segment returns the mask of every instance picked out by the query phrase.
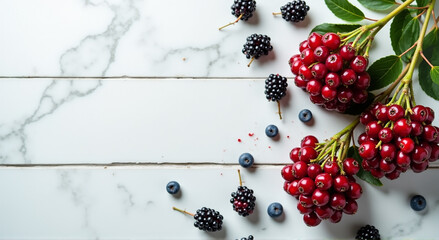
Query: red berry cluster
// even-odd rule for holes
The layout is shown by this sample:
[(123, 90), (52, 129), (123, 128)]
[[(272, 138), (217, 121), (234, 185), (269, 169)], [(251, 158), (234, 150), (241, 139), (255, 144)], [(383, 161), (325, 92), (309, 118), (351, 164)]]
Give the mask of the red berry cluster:
[(387, 104), (377, 103), (370, 109), (363, 112), (360, 118), (360, 122), (365, 126), (365, 132), (358, 137), (359, 149), (359, 155), (363, 158), (362, 166), (365, 170), (370, 171), (373, 176), (377, 178), (381, 178), (385, 176), (392, 180), (398, 178), (401, 172), (404, 172), (411, 168), (413, 172), (419, 173), (427, 169), (429, 162), (436, 161), (439, 157), (439, 128), (431, 125), (434, 119), (434, 112), (431, 108), (420, 105), (411, 108), (411, 113), (398, 104)]
[(289, 61), (292, 73), (296, 75), (294, 82), (298, 87), (303, 89), (310, 94), (310, 100), (315, 104), (322, 106), (328, 110), (335, 110), (339, 112), (344, 112), (349, 108), (351, 103), (361, 104), (366, 102), (368, 97), (367, 87), (368, 89), (371, 79), (366, 70), (369, 61), (364, 57), (360, 55), (356, 55), (356, 50), (353, 48), (351, 43), (343, 43), (339, 35), (335, 33), (327, 33), (323, 35), (314, 32), (309, 35), (308, 39), (302, 42), (299, 47), (300, 54), (293, 55)]
[(285, 191), (299, 200), (297, 208), (301, 214), (304, 214), (303, 219), (307, 226), (318, 226), (322, 220), (327, 219), (334, 223), (340, 222), (343, 214), (356, 214), (358, 207), (356, 199), (360, 198), (362, 191), (361, 187), (352, 176), (358, 172), (360, 167), (357, 161), (352, 158), (346, 158), (343, 162), (341, 170), (336, 159), (325, 161), (323, 168), (317, 163), (311, 161), (317, 157), (318, 153), (315, 149), (318, 143), (317, 138), (310, 135), (302, 139), (300, 147), (293, 148), (290, 153), (290, 157), (294, 164), (287, 165), (282, 169), (281, 174), (285, 180), (284, 187)]

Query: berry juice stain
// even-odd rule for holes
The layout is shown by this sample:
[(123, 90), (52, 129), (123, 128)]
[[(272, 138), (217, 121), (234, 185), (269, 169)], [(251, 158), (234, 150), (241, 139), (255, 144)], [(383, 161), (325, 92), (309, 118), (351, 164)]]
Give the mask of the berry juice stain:
[(237, 141), (241, 143), (242, 141), (239, 137)]
[(250, 133), (248, 134), (250, 137), (254, 136), (254, 133)]
[(288, 139), (290, 139), (290, 136), (287, 136)]

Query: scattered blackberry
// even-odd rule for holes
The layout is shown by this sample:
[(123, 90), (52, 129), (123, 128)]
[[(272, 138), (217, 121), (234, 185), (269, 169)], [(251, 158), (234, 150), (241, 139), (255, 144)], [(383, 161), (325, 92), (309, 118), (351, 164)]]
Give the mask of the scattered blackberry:
[(373, 226), (369, 225), (365, 225), (367, 226), (364, 226), (359, 229), (355, 238), (357, 240), (379, 240), (381, 239), (380, 236), (378, 229), (377, 229)]
[[(250, 234), (247, 238), (245, 237), (241, 238), (241, 240), (254, 240), (254, 237), (251, 235)], [(236, 240), (238, 240), (237, 238)]]
[(204, 207), (202, 208), (197, 210), (195, 215), (193, 216), (196, 221), (193, 225), (201, 230), (211, 232), (218, 231), (222, 229), (222, 223), (223, 217), (219, 212), (209, 208)]
[(236, 23), (240, 20), (242, 20), (246, 21), (253, 16), (253, 13), (256, 9), (256, 1), (254, 0), (234, 0), (234, 2), (232, 6), (231, 7), (231, 14), (238, 18), (234, 21), (219, 28), (219, 30), (220, 30), (228, 26), (232, 25)]
[(237, 212), (241, 216), (245, 217), (253, 213), (255, 206), (256, 197), (253, 195), (254, 191), (245, 186), (242, 186), (242, 182), (240, 172), (240, 170), (238, 170), (238, 174), (240, 183), (240, 186), (238, 186), (237, 191), (231, 193), (232, 198), (230, 200), (233, 206), (233, 210)]
[(260, 57), (264, 55), (268, 55), (268, 54), (273, 48), (270, 43), (271, 39), (267, 35), (257, 34), (252, 34), (251, 36), (247, 37), (247, 41), (246, 42), (243, 46), (242, 53), (246, 56), (247, 60), (251, 58), (250, 64), (249, 62), (248, 66), (249, 68), (254, 59), (258, 59)]
[(273, 13), (273, 15), (275, 15), (282, 14), (282, 18), (286, 20), (286, 21), (299, 22), (304, 20), (310, 8), (307, 6), (305, 1), (299, 0), (295, 0), (291, 2), (289, 2), (280, 8), (281, 12), (282, 13)]
[(184, 210), (178, 209), (180, 208), (173, 207), (174, 210), (193, 216), (195, 220), (194, 226), (200, 229), (201, 230), (209, 232), (213, 232), (218, 231), (222, 229), (223, 217), (219, 212), (214, 210), (214, 209), (204, 207), (196, 211), (196, 214), (191, 213)]
[(266, 98), (270, 101), (275, 101), (278, 103), (278, 107), (280, 119), (282, 119), (279, 100), (286, 95), (287, 85), (288, 87), (287, 78), (283, 77), (278, 74), (274, 75), (275, 74), (270, 74), (268, 78), (265, 81), (265, 92)]

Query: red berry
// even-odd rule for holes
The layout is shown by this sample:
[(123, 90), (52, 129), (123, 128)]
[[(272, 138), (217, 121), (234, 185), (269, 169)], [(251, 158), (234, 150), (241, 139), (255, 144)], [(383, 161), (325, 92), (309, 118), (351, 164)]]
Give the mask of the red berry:
[(413, 121), (423, 122), (427, 119), (428, 115), (427, 109), (424, 106), (420, 105), (416, 105), (416, 106), (412, 108), (412, 112), (414, 112), (410, 115), (410, 119)]
[(357, 80), (354, 84), (354, 86), (355, 88), (364, 90), (368, 88), (370, 85), (371, 80), (370, 75), (366, 72), (365, 72), (358, 74), (357, 79)]
[(341, 80), (340, 81), (340, 77), (337, 73), (333, 73), (331, 72), (327, 74), (325, 78), (325, 82), (328, 87), (332, 89), (336, 89), (340, 84)]
[(338, 101), (334, 99), (334, 100), (329, 101), (325, 99), (326, 102), (323, 105), (324, 108), (331, 111), (336, 109), (338, 104)]
[(305, 89), (307, 85), (307, 81), (304, 79), (299, 75), (297, 75), (294, 80), (295, 85), (300, 88)]
[(411, 155), (412, 162), (417, 163), (421, 163), (429, 159), (431, 157), (427, 155), (429, 154), (428, 153), (426, 149), (427, 148), (425, 148), (421, 146), (417, 145), (414, 149)]
[(319, 164), (315, 163), (308, 165), (307, 173), (308, 175), (311, 179), (315, 179), (316, 177), (317, 176), (322, 173), (322, 170)]
[(309, 48), (305, 49), (301, 52), (301, 59), (304, 64), (304, 65), (308, 66), (315, 62), (313, 50), (312, 50)]
[(315, 79), (312, 79), (307, 83), (306, 90), (310, 95), (314, 96), (319, 95), (321, 94), (321, 90), (322, 86), (321, 82)]
[(346, 88), (342, 87), (344, 88), (340, 88), (337, 95), (337, 98), (340, 103), (348, 103), (352, 100), (353, 94), (352, 90), (350, 88)]
[(419, 146), (425, 148), (425, 149), (427, 152), (427, 157), (425, 158), (429, 159), (431, 157), (432, 151), (433, 150), (432, 147), (434, 143), (430, 144), (430, 143), (424, 141), (424, 142), (419, 143)]
[(396, 169), (392, 172), (384, 174), (386, 175), (384, 176), (390, 180), (393, 180), (399, 178), (401, 171), (400, 171)]
[(382, 159), (380, 162), (380, 169), (385, 173), (389, 173), (395, 170), (396, 169), (396, 165), (394, 163), (386, 161), (387, 160)]
[(296, 54), (294, 55), (290, 58), (288, 64), (289, 62), (290, 68), (294, 62), (301, 59), (300, 54)]
[(337, 72), (342, 69), (343, 63), (341, 56), (339, 54), (335, 53), (328, 56), (325, 62), (326, 67), (329, 71), (333, 72)]
[(314, 104), (318, 105), (322, 105), (327, 101), (320, 95), (318, 95), (314, 96), (310, 95), (310, 101)]
[(396, 121), (394, 125), (394, 129), (393, 130), (396, 135), (401, 137), (405, 137), (409, 135), (411, 131), (411, 125), (408, 121), (407, 119), (401, 118)]
[(338, 175), (340, 176), (336, 176), (333, 181), (333, 186), (336, 191), (340, 192), (344, 192), (348, 190), (349, 188), (349, 181), (347, 177), (343, 175)]
[(295, 180), (295, 178), (292, 173), (292, 165), (287, 165), (283, 167), (281, 171), (281, 175), (286, 181), (290, 181), (290, 182), (294, 180)]
[(404, 168), (410, 165), (411, 161), (411, 160), (410, 156), (406, 154), (401, 151), (399, 151), (396, 156), (396, 162), (397, 166)]
[(328, 48), (324, 46), (319, 46), (314, 50), (313, 55), (315, 60), (321, 63), (325, 63), (326, 59), (329, 55), (330, 52)]
[(383, 143), (381, 147), (380, 155), (383, 160), (390, 162), (394, 160), (396, 156), (396, 147), (391, 143)]
[(419, 173), (425, 171), (428, 167), (429, 161), (425, 161), (421, 163), (416, 163), (412, 162), (410, 168), (411, 166), (412, 171), (416, 173)]
[(320, 173), (320, 174), (316, 176), (314, 181), (315, 185), (318, 189), (327, 190), (332, 187), (332, 176), (328, 173)]
[(289, 185), (287, 190), (289, 194), (290, 194), (295, 197), (300, 195), (300, 193), (298, 189), (298, 182), (300, 181), (296, 180), (293, 180), (295, 181), (292, 181)]
[(430, 125), (426, 125), (425, 127), (424, 125), (424, 131), (422, 135), (422, 137), (425, 141), (432, 142), (436, 140), (438, 138), (438, 134), (437, 130), (434, 126)]
[(368, 160), (366, 160), (367, 163), (370, 168), (378, 168), (380, 163), (381, 159), (380, 157), (378, 157)]
[(315, 208), (315, 210), (314, 210), (318, 217), (323, 220), (325, 219), (329, 219), (334, 213), (334, 210), (330, 207), (326, 205), (324, 206), (320, 206)]
[(367, 59), (360, 55), (358, 55), (354, 57), (354, 58), (350, 63), (350, 68), (354, 70), (357, 73), (361, 73), (365, 71), (367, 67), (368, 63)]
[(310, 47), (307, 40), (305, 40), (301, 42), (299, 46), (299, 52), (301, 52), (305, 49)]
[(301, 147), (309, 146), (312, 147), (316, 147), (316, 146), (319, 142), (317, 138), (316, 137), (312, 135), (307, 135), (309, 136), (305, 136), (301, 141)]
[(355, 56), (356, 52), (354, 48), (353, 48), (351, 43), (350, 43), (341, 47), (339, 52), (342, 57), (345, 61), (349, 61), (353, 59)]
[(375, 112), (375, 116), (377, 119), (378, 120), (382, 122), (387, 122), (388, 120), (387, 111), (388, 113), (388, 107), (385, 105), (381, 105)]
[(322, 206), (326, 205), (329, 201), (330, 199), (330, 195), (328, 191), (319, 189), (315, 189), (312, 194), (312, 200), (314, 205), (318, 206)]
[(299, 157), (300, 161), (302, 161), (309, 164), (310, 160), (317, 158), (318, 154), (314, 147), (306, 146), (304, 148), (303, 146), (299, 152)]
[(354, 70), (350, 69), (346, 69), (342, 71), (341, 76), (342, 83), (345, 85), (351, 85), (355, 83), (357, 79), (357, 75)]
[(380, 130), (381, 132), (382, 126), (376, 121), (370, 121), (366, 126), (365, 131), (366, 133), (369, 137), (377, 139), (379, 136)]
[(304, 63), (299, 69), (299, 76), (300, 76), (305, 80), (309, 80), (313, 78), (311, 71)]
[(432, 149), (429, 161), (432, 162), (433, 162), (439, 159), (439, 145), (437, 144), (433, 144), (431, 145)]
[(308, 42), (309, 47), (314, 50), (317, 47), (322, 45), (322, 35), (319, 34), (315, 32), (312, 32), (309, 36), (307, 40)]
[[(301, 179), (307, 175), (307, 163), (303, 162), (304, 161), (299, 161), (295, 163), (294, 163), (292, 167), (292, 174), (295, 178), (300, 179)], [(300, 152), (299, 154), (299, 159), (300, 157)]]
[(355, 103), (360, 104), (362, 104), (366, 102), (368, 98), (368, 92), (366, 90), (356, 89), (355, 89), (353, 93), (354, 94), (353, 97), (352, 101)]
[(375, 116), (368, 111), (363, 112), (360, 116), (360, 121), (363, 125), (367, 125), (370, 122), (376, 120)]
[(310, 207), (304, 207), (300, 202), (297, 204), (297, 208), (301, 214), (308, 214), (314, 211), (314, 206)]
[(394, 122), (404, 117), (404, 110), (401, 105), (396, 104), (392, 104), (394, 105), (389, 106), (387, 113), (387, 116), (389, 120)]
[(322, 87), (321, 92), (322, 97), (327, 101), (331, 101), (335, 99), (337, 95), (337, 90), (332, 89), (327, 86), (328, 85), (326, 85)]
[(324, 79), (327, 73), (327, 69), (324, 63), (318, 63), (311, 67), (311, 72), (315, 79), (319, 80)]
[(291, 72), (296, 75), (300, 74), (299, 73), (300, 68), (303, 64), (303, 63), (300, 59), (295, 61), (294, 61), (291, 66)]
[(294, 162), (298, 162), (299, 160), (299, 152), (301, 148), (297, 147), (295, 148), (294, 148), (291, 150), (289, 155), (291, 160)]
[(312, 197), (309, 195), (305, 195), (301, 194), (299, 197), (299, 203), (304, 207), (309, 208), (315, 205), (313, 205)]
[(333, 223), (337, 223), (341, 221), (343, 213), (342, 211), (335, 211), (333, 215), (331, 216), (329, 220)]
[(284, 181), (284, 183), (283, 188), (285, 192), (288, 192), (288, 189), (291, 182), (289, 181)]
[(360, 145), (367, 140), (369, 140), (369, 138), (365, 132), (361, 134), (360, 134), (357, 140)]
[(338, 48), (341, 42), (340, 36), (334, 33), (327, 33), (323, 35), (322, 40), (322, 44), (328, 48), (330, 50), (334, 50)]
[(346, 199), (345, 194), (341, 193), (335, 193), (330, 197), (330, 201), (329, 205), (335, 210), (341, 210), (345, 207), (346, 203)]
[(352, 199), (348, 199), (345, 207), (343, 210), (344, 213), (351, 215), (356, 213), (358, 209), (358, 205), (356, 201)]
[(314, 186), (314, 182), (311, 178), (307, 177), (305, 177), (301, 179), (298, 184), (298, 189), (301, 194), (306, 195), (312, 194), (315, 188)]
[(380, 140), (384, 143), (387, 143), (392, 141), (394, 136), (393, 135), (393, 131), (389, 128), (382, 128), (379, 132), (378, 136), (379, 140)]
[(410, 134), (413, 136), (419, 136), (423, 133), (424, 129), (423, 125), (419, 122), (413, 121), (411, 123), (411, 129), (412, 129)]
[(361, 196), (363, 191), (361, 185), (355, 182), (350, 182), (350, 186), (348, 191), (345, 193), (348, 198), (353, 199), (359, 199)]
[(382, 170), (378, 168), (374, 169), (371, 169), (369, 170), (372, 176), (374, 176), (376, 178), (380, 179), (380, 178), (384, 177), (385, 173)]
[(343, 162), (343, 168), (346, 174), (350, 175), (354, 175), (357, 174), (360, 168), (359, 163), (353, 158), (346, 158)]
[(431, 107), (426, 107), (427, 113), (427, 119), (425, 121), (426, 124), (431, 124), (433, 121), (435, 117), (435, 113), (434, 113), (433, 109), (429, 108)]
[(359, 154), (363, 159), (368, 160), (373, 159), (377, 154), (376, 144), (374, 142), (368, 141), (366, 141), (360, 145), (359, 150)]
[(312, 227), (316, 226), (320, 224), (322, 220), (318, 218), (318, 217), (314, 212), (310, 212), (312, 213), (306, 214), (303, 217), (303, 219), (304, 221), (307, 226)]
[(350, 107), (348, 104), (349, 103), (344, 103), (338, 102), (340, 103), (336, 105), (336, 109), (334, 109), (338, 112), (343, 113)]
[(335, 158), (331, 161), (330, 159), (324, 166), (323, 172), (328, 173), (333, 177), (338, 175), (340, 170), (338, 164), (336, 163), (337, 161), (337, 157), (333, 157)]
[(398, 146), (403, 153), (408, 154), (412, 152), (415, 147), (415, 145), (414, 141), (410, 138), (403, 138), (399, 144)]

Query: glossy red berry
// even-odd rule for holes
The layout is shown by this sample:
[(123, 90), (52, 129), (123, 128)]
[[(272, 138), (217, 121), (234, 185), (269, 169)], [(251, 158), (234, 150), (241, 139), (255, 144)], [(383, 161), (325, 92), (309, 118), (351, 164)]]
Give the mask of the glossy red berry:
[(329, 160), (324, 166), (323, 172), (328, 173), (333, 177), (338, 175), (340, 170), (340, 169), (337, 163), (337, 159), (335, 156), (333, 161)]
[(308, 165), (307, 173), (308, 175), (311, 179), (315, 179), (316, 177), (317, 176), (322, 173), (322, 170), (319, 164), (315, 163)]
[(295, 178), (292, 173), (292, 165), (287, 165), (283, 167), (281, 171), (281, 175), (286, 181), (290, 181), (290, 182), (294, 180), (295, 180)]
[(305, 40), (301, 42), (299, 46), (299, 51), (301, 52), (305, 49), (310, 48), (310, 47), (307, 40)]
[(422, 136), (422, 137), (425, 141), (432, 142), (436, 140), (438, 136), (438, 133), (435, 127), (431, 125), (426, 125), (425, 127), (424, 125), (424, 130)]
[(371, 78), (369, 74), (366, 72), (365, 72), (358, 74), (357, 79), (357, 80), (354, 84), (354, 86), (355, 88), (364, 90), (368, 88), (370, 86)]
[(327, 57), (329, 56), (330, 52), (328, 48), (324, 46), (319, 46), (314, 50), (313, 55), (315, 60), (321, 63), (325, 63)]
[(327, 101), (320, 95), (312, 96), (311, 94), (310, 97), (309, 96), (311, 102), (314, 104), (318, 105), (322, 105)]
[(357, 75), (354, 70), (350, 69), (346, 69), (342, 71), (341, 76), (342, 83), (345, 85), (352, 85), (356, 82), (357, 78)]
[(334, 50), (338, 48), (341, 42), (340, 36), (334, 33), (327, 33), (323, 35), (322, 40), (322, 44), (328, 48), (330, 50)]
[(291, 182), (288, 187), (287, 192), (291, 195), (295, 197), (297, 197), (301, 194), (300, 193), (298, 189), (298, 183), (299, 181), (297, 180), (295, 180)]
[(343, 213), (342, 211), (335, 211), (333, 215), (331, 216), (329, 220), (333, 223), (337, 223), (341, 221)]
[(431, 146), (432, 148), (429, 160), (429, 162), (433, 162), (438, 160), (439, 158), (439, 145), (437, 144), (432, 144)]
[(345, 193), (348, 198), (353, 199), (359, 199), (361, 196), (363, 191), (361, 185), (355, 182), (350, 182), (350, 186), (348, 191)]
[(373, 177), (374, 175), (374, 177), (379, 179), (383, 177), (384, 177), (385, 174), (381, 169), (377, 168), (373, 168), (375, 169), (370, 169), (369, 171)]
[(352, 215), (350, 214), (354, 214), (356, 213), (358, 209), (358, 205), (356, 201), (357, 200), (349, 199), (348, 198), (345, 208), (343, 210), (344, 213), (348, 214)]
[(371, 113), (368, 111), (363, 112), (360, 116), (360, 121), (363, 125), (367, 125), (370, 122), (376, 120), (375, 116)]
[(306, 163), (310, 163), (311, 160), (317, 158), (318, 154), (314, 147), (306, 146), (304, 148), (303, 146), (299, 152), (299, 160), (304, 162)]
[(309, 47), (314, 50), (317, 47), (322, 45), (322, 35), (319, 34), (315, 32), (312, 32), (309, 36), (307, 40), (308, 42)]
[(395, 145), (391, 143), (385, 143), (381, 145), (381, 148), (380, 155), (383, 160), (390, 162), (394, 160), (396, 156), (397, 153)]
[(336, 191), (340, 192), (344, 192), (348, 190), (349, 188), (349, 181), (347, 177), (343, 175), (338, 175), (340, 176), (336, 176), (333, 181), (333, 187)]
[(291, 160), (294, 162), (298, 162), (299, 160), (299, 152), (301, 148), (297, 147), (295, 148), (294, 148), (291, 150), (289, 155)]
[(389, 173), (395, 170), (396, 169), (396, 165), (392, 162), (387, 161), (383, 159), (380, 161), (380, 165), (379, 165), (381, 170), (385, 173)]
[[(295, 162), (292, 167), (292, 174), (295, 178), (300, 179), (301, 179), (307, 175), (307, 167), (308, 169), (307, 163), (306, 163), (302, 161), (297, 161), (299, 162)], [(299, 152), (299, 156), (300, 158), (300, 154)]]
[(435, 117), (435, 115), (434, 110), (429, 107), (426, 107), (427, 113), (427, 119), (425, 121), (426, 124), (431, 124), (433, 121)]
[(329, 219), (334, 213), (334, 209), (327, 205), (323, 205), (325, 206), (320, 206), (315, 208), (315, 212), (318, 217), (323, 220), (325, 219)]
[(327, 73), (327, 69), (325, 65), (326, 64), (320, 63), (316, 63), (318, 64), (313, 65), (311, 69), (311, 72), (314, 78), (318, 80), (324, 79)]
[(335, 210), (341, 210), (345, 207), (346, 203), (346, 199), (345, 194), (341, 193), (335, 193), (331, 195), (329, 205)]
[(321, 95), (321, 91), (322, 85), (320, 81), (315, 79), (312, 79), (307, 83), (306, 90), (311, 96)]
[(344, 45), (341, 47), (339, 52), (342, 57), (345, 61), (349, 61), (353, 59), (355, 57), (356, 53), (355, 49), (353, 48), (351, 43)]
[(411, 129), (412, 129), (410, 134), (413, 136), (419, 136), (423, 133), (424, 129), (423, 125), (419, 122), (413, 121), (409, 124), (411, 124)]
[(375, 112), (375, 116), (377, 119), (378, 120), (382, 122), (387, 122), (388, 120), (387, 111), (388, 113), (388, 107), (385, 105), (381, 105)]
[(407, 137), (402, 139), (398, 146), (401, 151), (406, 154), (408, 154), (412, 152), (415, 146), (413, 139)]
[(410, 156), (406, 154), (401, 151), (399, 151), (396, 156), (396, 162), (397, 166), (404, 168), (410, 165), (411, 161), (411, 160)]
[(414, 149), (411, 155), (412, 162), (417, 163), (421, 163), (428, 160), (430, 157), (428, 154), (427, 150), (424, 147), (417, 145)]
[(353, 93), (353, 97), (352, 101), (355, 103), (360, 104), (362, 104), (366, 102), (368, 98), (368, 92), (365, 90), (358, 89), (354, 89)]
[(297, 208), (301, 214), (308, 214), (314, 212), (314, 206), (312, 207), (304, 207), (300, 202), (297, 204)]
[(393, 130), (396, 135), (401, 137), (405, 137), (409, 135), (411, 131), (411, 125), (408, 121), (407, 119), (401, 118), (396, 121), (394, 125), (394, 129)]
[(379, 140), (383, 142), (384, 143), (388, 143), (392, 141), (394, 136), (393, 135), (393, 131), (389, 128), (382, 128), (379, 132), (378, 136)]
[(328, 173), (320, 173), (320, 174), (316, 176), (314, 181), (316, 188), (324, 190), (327, 190), (331, 188), (333, 180), (331, 175)]
[(331, 101), (335, 99), (337, 95), (337, 90), (332, 89), (327, 86), (328, 85), (326, 85), (322, 87), (321, 92), (322, 97), (327, 101)]
[(312, 200), (314, 205), (318, 206), (322, 206), (326, 205), (329, 201), (330, 199), (330, 195), (328, 191), (319, 189), (315, 189), (312, 194)]
[(420, 173), (426, 170), (428, 167), (429, 162), (427, 161), (425, 161), (421, 163), (416, 163), (412, 162), (410, 166), (413, 172), (418, 173)]
[(291, 72), (295, 74), (296, 75), (300, 74), (299, 73), (300, 68), (303, 64), (303, 63), (300, 59), (295, 61), (294, 61), (291, 66)]
[(290, 58), (288, 62), (290, 66), (291, 67), (294, 62), (301, 59), (300, 54), (296, 54), (294, 55)]
[(392, 104), (394, 105), (389, 106), (387, 113), (387, 116), (389, 120), (394, 122), (403, 117), (404, 117), (404, 113), (405, 111), (401, 106), (397, 104)]
[(305, 49), (301, 52), (301, 59), (304, 64), (304, 65), (308, 66), (315, 62), (314, 55), (314, 51), (309, 48)]
[(353, 158), (346, 158), (343, 162), (343, 168), (346, 174), (350, 175), (354, 175), (357, 174), (360, 169), (360, 167), (358, 161)]
[(301, 179), (298, 184), (298, 189), (300, 193), (304, 195), (308, 195), (312, 194), (315, 188), (314, 183), (314, 182), (311, 178), (307, 177), (305, 177)]
[(327, 74), (325, 78), (325, 82), (328, 87), (332, 89), (337, 89), (337, 88), (340, 84), (341, 80), (339, 75), (336, 73), (331, 72)]
[(402, 172), (396, 169), (392, 172), (384, 174), (386, 175), (384, 176), (390, 180), (393, 180), (399, 178), (399, 177), (401, 173)]
[(379, 136), (380, 131), (382, 130), (382, 126), (376, 121), (370, 121), (366, 126), (365, 131), (366, 133), (369, 137), (377, 139)]
[(322, 220), (313, 212), (310, 213), (303, 216), (303, 220), (307, 226), (312, 227), (316, 226), (320, 224)]
[(368, 160), (373, 159), (377, 154), (376, 144), (373, 142), (368, 140), (361, 144), (359, 148), (359, 154), (363, 159)]
[(302, 79), (306, 80), (310, 81), (309, 80), (313, 78), (311, 70), (304, 64), (299, 68), (299, 75)]
[(343, 65), (343, 62), (341, 57), (339, 54), (335, 53), (328, 56), (325, 62), (326, 67), (329, 71), (333, 72), (337, 72), (341, 70)]
[(367, 67), (368, 63), (367, 59), (360, 55), (358, 55), (354, 57), (354, 58), (350, 63), (350, 68), (354, 70), (357, 73), (361, 73), (365, 71)]
[(428, 115), (427, 109), (424, 106), (420, 105), (416, 105), (416, 106), (412, 108), (412, 114), (410, 115), (410, 119), (413, 121), (423, 122), (427, 119)]
[(301, 194), (299, 197), (299, 203), (304, 207), (309, 208), (313, 206), (314, 206), (312, 199), (312, 196), (310, 195), (305, 195)]
[(294, 80), (295, 85), (300, 88), (305, 89), (307, 85), (307, 82), (309, 82), (304, 79), (299, 75), (297, 75)]
[(343, 88), (339, 88), (339, 90), (337, 94), (337, 100), (341, 103), (347, 103), (351, 102), (353, 95), (353, 91), (349, 88), (341, 87)]
[(305, 136), (301, 141), (301, 147), (309, 146), (312, 147), (316, 147), (316, 146), (319, 142), (317, 138), (316, 137), (312, 135), (307, 135), (309, 136)]

